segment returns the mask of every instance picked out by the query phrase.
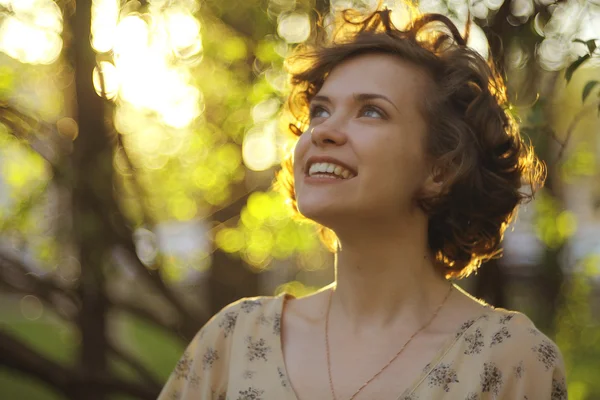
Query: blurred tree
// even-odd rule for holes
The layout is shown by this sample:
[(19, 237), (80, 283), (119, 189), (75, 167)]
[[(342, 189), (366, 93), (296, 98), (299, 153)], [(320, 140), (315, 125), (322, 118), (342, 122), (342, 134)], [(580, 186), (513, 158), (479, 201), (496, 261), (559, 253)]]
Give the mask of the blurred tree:
[[(245, 170), (240, 162), (245, 132), (256, 122), (256, 130), (264, 128), (274, 117), (281, 88), (281, 63), (288, 44), (269, 33), (278, 14), (296, 8), (296, 4), (274, 3), (272, 12), (265, 12), (258, 3), (248, 2), (242, 7), (222, 7), (220, 1), (207, 5), (200, 16), (209, 29), (202, 41), (199, 36), (196, 3), (80, 1), (58, 3), (61, 8), (65, 59), (58, 59), (58, 79), (74, 82), (64, 86), (62, 110), (48, 117), (34, 107), (18, 104), (18, 87), (7, 88), (1, 117), (8, 136), (2, 140), (21, 150), (29, 146), (28, 163), (41, 158), (51, 173), (38, 175), (38, 196), (22, 194), (3, 217), (3, 234), (8, 240), (0, 255), (2, 288), (10, 292), (30, 295), (19, 303), (25, 316), (29, 306), (44, 307), (62, 318), (76, 342), (78, 357), (63, 364), (32, 347), (14, 325), (0, 332), (0, 364), (35, 377), (69, 398), (101, 399), (116, 392), (138, 398), (155, 398), (165, 375), (173, 366), (162, 367), (159, 376), (122, 346), (122, 338), (110, 333), (123, 313), (159, 327), (187, 343), (213, 313), (231, 301), (257, 293), (258, 271), (268, 266), (271, 252), (279, 250), (279, 258), (288, 258), (300, 250), (306, 255), (316, 243), (309, 228), (290, 222), (284, 207), (270, 207), (278, 200), (266, 194), (244, 213), (250, 191), (268, 190), (276, 158), (255, 170)], [(183, 268), (181, 256), (157, 246), (157, 233), (170, 220), (184, 221), (203, 219), (209, 235), (224, 238), (207, 253), (199, 252), (191, 270)], [(37, 231), (28, 225), (50, 201), (59, 212), (51, 222), (52, 239), (35, 248)], [(198, 268), (210, 264), (205, 292), (181, 286)], [(3, 9), (7, 20), (32, 17), (34, 10), (13, 2)], [(111, 15), (120, 25), (109, 27), (122, 36), (107, 46), (102, 24)], [(162, 45), (160, 20), (171, 29), (168, 51), (157, 55), (148, 51)], [(184, 94), (176, 93), (152, 79), (166, 79)], [(277, 231), (281, 233), (271, 248), (264, 248), (263, 242)], [(168, 147), (179, 141), (176, 150), (160, 153), (154, 140)], [(261, 154), (247, 153), (245, 163), (261, 162)], [(237, 247), (228, 232), (250, 244), (244, 249)], [(115, 66), (120, 69), (119, 96), (115, 97)], [(163, 96), (175, 97), (172, 104), (163, 104)], [(151, 70), (139, 81), (139, 68)], [(28, 7), (43, 4), (51, 8), (50, 2), (34, 1)], [(26, 63), (23, 52), (12, 55)], [(3, 71), (15, 78), (18, 70)], [(156, 92), (143, 90), (154, 83)], [(241, 213), (243, 221), (234, 226)], [(251, 13), (255, 18), (240, 18)], [(134, 63), (146, 57), (139, 66)]]

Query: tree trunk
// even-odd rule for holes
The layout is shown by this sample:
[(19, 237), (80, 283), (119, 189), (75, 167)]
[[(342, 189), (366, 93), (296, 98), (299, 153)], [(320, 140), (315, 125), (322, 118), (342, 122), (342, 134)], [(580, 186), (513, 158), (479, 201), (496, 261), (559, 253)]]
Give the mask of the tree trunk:
[[(106, 323), (107, 305), (105, 290), (105, 280), (103, 267), (110, 250), (110, 231), (107, 227), (114, 200), (112, 196), (112, 151), (105, 124), (103, 100), (96, 94), (93, 84), (92, 76), (96, 61), (96, 55), (90, 44), (92, 0), (80, 0), (70, 22), (73, 35), (72, 53), (75, 70), (76, 110), (76, 117), (79, 127), (79, 134), (74, 143), (72, 159), (73, 239), (81, 266), (80, 286), (81, 306), (77, 320), (81, 335), (81, 345), (79, 358), (80, 368), (84, 381), (90, 377), (108, 375)], [(107, 398), (107, 393), (102, 386), (96, 386), (96, 391), (92, 392), (85, 384), (74, 389), (72, 399), (101, 400)]]

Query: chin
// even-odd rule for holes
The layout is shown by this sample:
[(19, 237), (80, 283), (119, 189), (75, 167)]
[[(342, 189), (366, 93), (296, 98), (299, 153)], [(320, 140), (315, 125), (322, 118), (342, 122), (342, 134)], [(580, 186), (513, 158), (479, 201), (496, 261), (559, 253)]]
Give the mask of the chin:
[(347, 220), (353, 215), (357, 215), (355, 211), (350, 210), (348, 207), (344, 207), (339, 204), (324, 204), (320, 203), (316, 204), (312, 202), (306, 202), (298, 201), (298, 209), (303, 216), (324, 226), (329, 227), (335, 225), (335, 221), (339, 221), (340, 219)]

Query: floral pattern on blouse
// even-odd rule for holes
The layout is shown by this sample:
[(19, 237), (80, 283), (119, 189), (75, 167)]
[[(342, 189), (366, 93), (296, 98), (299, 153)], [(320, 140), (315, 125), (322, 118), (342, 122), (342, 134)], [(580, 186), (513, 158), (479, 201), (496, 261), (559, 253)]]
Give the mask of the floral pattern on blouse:
[[(419, 377), (393, 400), (526, 400), (568, 400), (562, 356), (557, 346), (535, 327), (529, 319), (522, 314), (488, 306), (479, 318), (466, 320), (421, 372)], [(157, 400), (298, 400), (290, 383), (283, 360), (281, 341), (281, 315), (286, 296), (246, 298), (231, 304), (215, 315), (199, 332), (182, 355)], [(329, 398), (330, 394), (326, 393), (323, 398)]]

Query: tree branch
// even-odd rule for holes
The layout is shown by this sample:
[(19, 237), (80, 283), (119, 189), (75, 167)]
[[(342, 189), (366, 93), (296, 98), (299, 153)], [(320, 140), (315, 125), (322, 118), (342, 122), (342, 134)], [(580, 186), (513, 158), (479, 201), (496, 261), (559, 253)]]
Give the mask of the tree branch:
[(50, 309), (63, 320), (71, 322), (74, 320), (74, 314), (65, 310), (55, 303), (55, 301), (48, 296), (37, 293), (32, 291), (24, 290), (12, 285), (7, 284), (2, 275), (0, 275), (0, 289), (7, 293), (12, 293), (20, 295), (34, 295), (40, 299), (44, 305)]
[(55, 150), (50, 148), (48, 144), (31, 134), (31, 132), (43, 132), (58, 142), (66, 140), (58, 136), (52, 128), (47, 124), (41, 122), (33, 117), (29, 116), (4, 102), (0, 102), (0, 122), (8, 127), (10, 132), (14, 137), (27, 143), (29, 147), (44, 159), (51, 167), (54, 173), (59, 173), (57, 166), (57, 155)]
[(159, 263), (146, 267), (139, 259), (133, 241), (130, 237), (128, 240), (116, 245), (121, 254), (127, 261), (140, 275), (145, 277), (171, 304), (181, 317), (181, 330), (185, 333), (186, 337), (192, 337), (199, 330), (201, 326), (199, 318), (195, 315), (191, 313), (183, 303), (165, 283), (158, 272), (159, 267)]
[(125, 312), (142, 319), (158, 327), (163, 329), (167, 332), (173, 334), (177, 332), (180, 324), (177, 320), (171, 321), (166, 320), (151, 312), (147, 308), (135, 303), (120, 299), (108, 299), (110, 307), (114, 308), (115, 310)]
[(79, 298), (75, 292), (67, 288), (60, 287), (51, 279), (40, 277), (34, 271), (41, 271), (38, 266), (26, 263), (23, 256), (17, 256), (4, 249), (0, 248), (0, 281), (15, 292), (33, 294), (37, 296), (43, 300), (55, 310), (58, 315), (67, 320), (72, 320), (75, 316), (61, 308), (56, 302), (56, 296), (58, 295), (67, 300), (70, 304), (72, 310), (76, 311), (79, 307), (80, 302)]
[(27, 197), (23, 200), (20, 203), (17, 207), (17, 210), (11, 212), (12, 215), (0, 222), (0, 232), (5, 232), (9, 230), (19, 230), (16, 227), (19, 221), (18, 216), (24, 215), (32, 210), (36, 206), (40, 204), (43, 200), (49, 185), (47, 183), (40, 187), (32, 193), (29, 193)]
[(23, 343), (0, 329), (0, 365), (4, 365), (20, 371), (32, 376), (60, 389), (68, 386), (69, 378), (68, 371), (62, 366), (45, 358), (33, 351)]
[(557, 160), (561, 159), (566, 148), (568, 144), (575, 129), (585, 115), (593, 110), (600, 108), (600, 101), (596, 101), (586, 106), (582, 107), (578, 113), (574, 117), (569, 126), (567, 130), (565, 139), (561, 143), (561, 148), (557, 156)]
[(130, 366), (151, 388), (157, 392), (161, 390), (162, 385), (158, 382), (149, 370), (137, 359), (122, 349), (118, 347), (110, 341), (108, 343), (108, 350), (112, 353), (118, 358)]
[(240, 212), (247, 202), (248, 198), (257, 188), (248, 191), (243, 195), (226, 205), (210, 214), (205, 217), (205, 219), (210, 219), (213, 221), (218, 221), (223, 222), (231, 219), (239, 215)]

